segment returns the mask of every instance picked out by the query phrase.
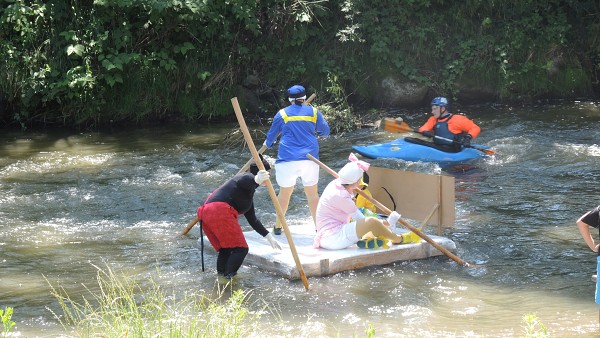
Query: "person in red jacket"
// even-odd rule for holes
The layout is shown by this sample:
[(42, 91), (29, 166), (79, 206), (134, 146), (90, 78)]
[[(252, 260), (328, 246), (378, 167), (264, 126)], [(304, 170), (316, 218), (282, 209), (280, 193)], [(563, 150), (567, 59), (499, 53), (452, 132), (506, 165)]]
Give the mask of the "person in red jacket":
[(411, 142), (433, 147), (440, 150), (448, 152), (459, 152), (466, 146), (470, 145), (472, 139), (474, 139), (480, 134), (480, 127), (467, 117), (462, 115), (452, 114), (449, 109), (449, 105), (448, 100), (444, 97), (435, 97), (431, 104), (431, 112), (432, 116), (427, 120), (425, 124), (418, 129), (418, 132), (427, 137), (433, 138), (433, 142), (429, 142), (414, 138), (405, 138), (405, 140)]
[(237, 273), (249, 251), (248, 246), (238, 219), (243, 214), (250, 226), (268, 242), (273, 249), (281, 250), (281, 246), (256, 216), (253, 199), (257, 188), (270, 178), (270, 164), (261, 157), (265, 170), (260, 170), (255, 162), (250, 165), (249, 172), (237, 174), (210, 194), (203, 205), (198, 208), (197, 213), (201, 227), (213, 247), (218, 253), (216, 265), (220, 281), (222, 276), (225, 281), (230, 281)]

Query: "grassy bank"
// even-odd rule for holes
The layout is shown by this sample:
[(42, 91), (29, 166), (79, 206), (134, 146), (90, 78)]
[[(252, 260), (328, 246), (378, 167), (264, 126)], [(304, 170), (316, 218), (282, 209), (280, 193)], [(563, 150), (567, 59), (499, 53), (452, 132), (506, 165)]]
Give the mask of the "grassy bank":
[[(63, 327), (67, 337), (104, 337), (108, 338), (139, 337), (169, 337), (173, 338), (196, 337), (260, 337), (278, 335), (288, 336), (293, 331), (279, 332), (271, 332), (272, 328), (282, 327), (283, 320), (276, 313), (272, 312), (266, 302), (259, 300), (253, 300), (251, 292), (237, 289), (231, 284), (216, 284), (217, 291), (212, 298), (205, 294), (189, 293), (182, 297), (168, 293), (150, 278), (145, 278), (144, 283), (138, 282), (136, 278), (119, 275), (109, 268), (103, 269), (98, 268), (97, 285), (90, 285), (85, 295), (70, 296), (63, 287), (50, 285), (51, 291), (60, 305), (61, 313), (52, 312)], [(534, 314), (530, 313), (523, 316), (521, 325), (523, 337), (550, 337), (548, 330)], [(11, 337), (16, 323), (11, 320), (13, 309), (9, 307), (0, 311), (0, 316), (3, 326), (2, 337)], [(370, 324), (365, 329), (355, 332), (354, 337), (376, 337), (376, 328)], [(261, 317), (268, 317), (267, 325)], [(307, 322), (308, 327), (314, 326)]]

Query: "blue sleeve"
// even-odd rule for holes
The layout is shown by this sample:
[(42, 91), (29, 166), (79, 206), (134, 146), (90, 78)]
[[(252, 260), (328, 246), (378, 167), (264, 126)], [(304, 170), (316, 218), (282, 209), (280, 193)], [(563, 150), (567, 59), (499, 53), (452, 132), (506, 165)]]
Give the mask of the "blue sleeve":
[(267, 134), (266, 141), (265, 141), (268, 148), (271, 148), (281, 133), (283, 126), (284, 121), (279, 112), (275, 115), (272, 124)]
[(318, 136), (323, 137), (329, 136), (330, 132), (330, 128), (328, 125), (321, 112), (319, 110), (317, 118), (316, 131)]

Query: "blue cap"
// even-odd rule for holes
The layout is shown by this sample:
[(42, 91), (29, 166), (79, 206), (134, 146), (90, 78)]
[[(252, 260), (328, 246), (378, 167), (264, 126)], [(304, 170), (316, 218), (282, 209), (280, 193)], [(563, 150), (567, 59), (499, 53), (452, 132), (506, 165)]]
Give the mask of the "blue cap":
[(299, 85), (294, 85), (287, 90), (289, 98), (294, 98), (292, 99), (298, 98), (302, 98), (300, 97), (306, 96), (305, 89), (303, 86)]

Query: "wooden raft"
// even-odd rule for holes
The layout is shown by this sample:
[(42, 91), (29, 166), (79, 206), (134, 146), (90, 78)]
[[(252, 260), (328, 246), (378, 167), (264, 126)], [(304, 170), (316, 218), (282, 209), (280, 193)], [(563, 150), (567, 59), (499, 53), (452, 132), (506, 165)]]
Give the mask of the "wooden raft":
[[(444, 255), (427, 242), (394, 245), (390, 245), (389, 249), (361, 249), (355, 245), (342, 250), (313, 249), (314, 227), (311, 223), (310, 225), (293, 226), (289, 227), (305, 274), (309, 277), (327, 276), (343, 271), (388, 264), (398, 261), (425, 259), (430, 257)], [(282, 245), (282, 250), (274, 250), (256, 231), (244, 232), (250, 249), (244, 263), (257, 266), (262, 270), (268, 271), (292, 280), (296, 280), (300, 278), (290, 251), (287, 245), (286, 236), (274, 236)], [(434, 241), (450, 251), (456, 251), (456, 246), (453, 241), (445, 237), (429, 235)], [(397, 229), (398, 233), (408, 232), (407, 230)]]
[[(397, 203), (397, 210), (405, 217), (420, 221), (421, 231), (428, 225), (437, 225), (438, 236), (428, 234), (436, 243), (451, 252), (456, 252), (456, 243), (445, 237), (439, 236), (444, 228), (450, 228), (455, 223), (455, 209), (454, 178), (449, 176), (408, 172), (371, 166), (368, 172), (370, 178), (369, 189), (373, 196), (388, 208), (394, 210), (392, 199)], [(312, 244), (315, 233), (313, 222), (302, 225), (289, 226), (299, 260), (307, 277), (329, 276), (344, 271), (388, 264), (395, 262), (423, 259), (444, 254), (423, 240), (419, 243), (392, 245), (387, 249), (362, 249), (354, 245), (343, 250), (314, 249)], [(282, 245), (282, 250), (275, 250), (255, 231), (244, 232), (250, 249), (244, 263), (292, 280), (301, 279), (299, 274), (285, 235), (274, 236)], [(404, 228), (395, 230), (398, 233), (409, 232)], [(205, 238), (205, 243), (210, 244)]]

